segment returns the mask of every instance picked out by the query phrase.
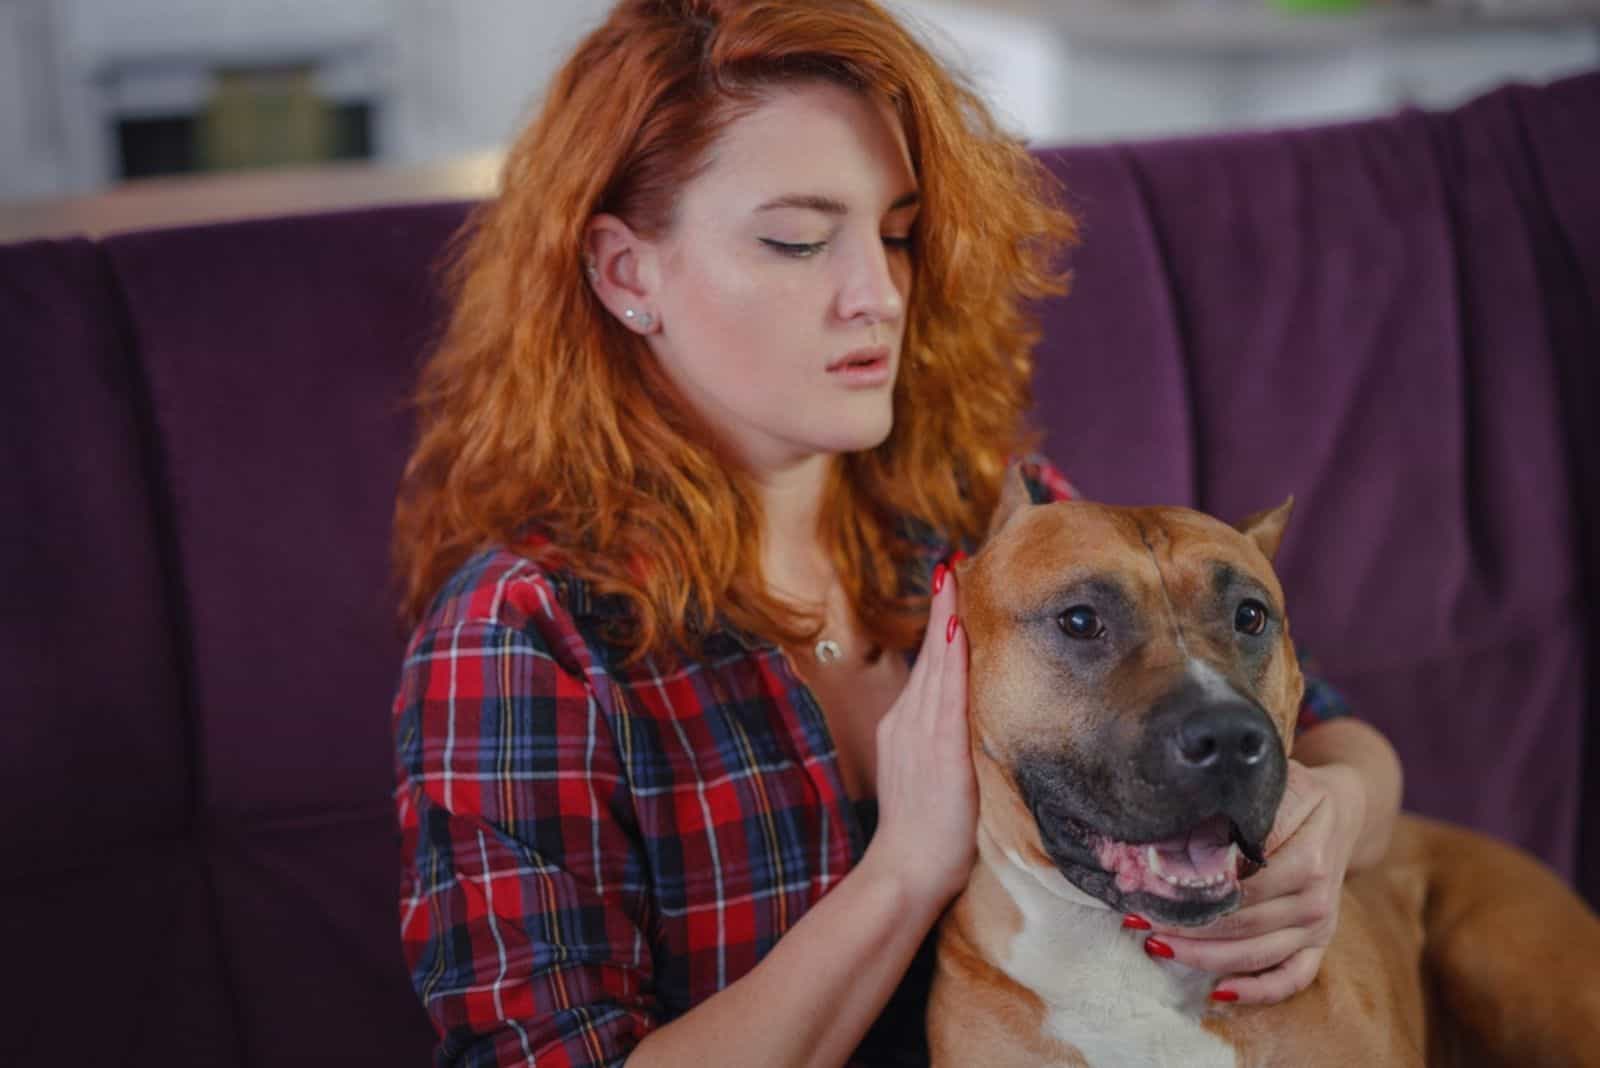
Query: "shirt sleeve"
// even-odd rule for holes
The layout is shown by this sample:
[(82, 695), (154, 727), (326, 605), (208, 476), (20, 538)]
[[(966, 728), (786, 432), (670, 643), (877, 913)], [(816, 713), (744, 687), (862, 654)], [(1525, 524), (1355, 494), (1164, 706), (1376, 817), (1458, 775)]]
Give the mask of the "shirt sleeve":
[(1016, 458), (1032, 501), (1040, 504), (1066, 500), (1077, 500), (1082, 496), (1068, 479), (1051, 461), (1039, 454), (1030, 454)]
[(1315, 670), (1314, 664), (1304, 652), (1298, 652), (1304, 680), (1304, 692), (1296, 726), (1296, 736), (1306, 731), (1331, 720), (1352, 715), (1344, 697), (1330, 684), (1311, 673)]
[[(1333, 719), (1351, 715), (1349, 707), (1342, 695), (1329, 684), (1314, 674), (1315, 665), (1304, 653), (1298, 653), (1305, 682), (1304, 693), (1296, 725), (1297, 734)], [(1024, 479), (1033, 501), (1040, 503), (1079, 499), (1080, 495), (1074, 486), (1049, 460), (1037, 453), (1019, 458)]]
[(403, 843), (402, 942), (415, 986), (440, 1036), (436, 1065), (537, 1065), (547, 1067), (618, 1065), (655, 1024), (645, 868), (621, 763), (604, 714), (589, 684), (559, 666), (538, 632), (497, 622), (463, 622), (417, 633), (407, 654), (396, 699), (397, 803)]

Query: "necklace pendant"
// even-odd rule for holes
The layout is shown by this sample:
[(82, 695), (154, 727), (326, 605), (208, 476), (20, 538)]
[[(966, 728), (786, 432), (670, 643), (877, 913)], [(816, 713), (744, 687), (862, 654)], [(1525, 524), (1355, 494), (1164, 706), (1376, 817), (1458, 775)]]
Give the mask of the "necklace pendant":
[(842, 648), (837, 641), (830, 639), (822, 639), (817, 642), (814, 648), (814, 655), (819, 664), (830, 664), (842, 658), (843, 654)]

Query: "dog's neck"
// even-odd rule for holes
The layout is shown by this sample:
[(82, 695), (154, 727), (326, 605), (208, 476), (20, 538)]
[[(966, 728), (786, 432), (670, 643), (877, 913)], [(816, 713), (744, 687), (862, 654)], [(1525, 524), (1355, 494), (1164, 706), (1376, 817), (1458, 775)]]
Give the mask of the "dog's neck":
[[(1143, 949), (1144, 935), (1121, 928), (1122, 915), (1074, 887), (1056, 869), (1033, 865), (1001, 845), (979, 824), (979, 862), (967, 893), (1009, 898), (1020, 918), (1020, 930), (972, 932), (981, 952), (1010, 977), (1039, 996), (1049, 1009), (1049, 1031), (1081, 1052), (1089, 1064), (1234, 1065), (1233, 1051), (1200, 1025), (1217, 977), (1172, 962), (1152, 960)], [(1003, 911), (985, 907), (985, 915), (1004, 915)]]

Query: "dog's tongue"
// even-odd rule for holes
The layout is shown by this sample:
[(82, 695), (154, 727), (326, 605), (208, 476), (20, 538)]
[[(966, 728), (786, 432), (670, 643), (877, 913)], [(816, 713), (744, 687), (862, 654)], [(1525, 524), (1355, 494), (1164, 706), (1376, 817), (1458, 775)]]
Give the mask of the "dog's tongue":
[(1115, 874), (1119, 890), (1125, 893), (1143, 892), (1163, 897), (1224, 896), (1237, 886), (1239, 875), (1239, 850), (1232, 842), (1231, 825), (1226, 817), (1218, 816), (1199, 824), (1185, 835), (1153, 843), (1131, 843), (1107, 841), (1100, 846), (1098, 858), (1103, 868)]

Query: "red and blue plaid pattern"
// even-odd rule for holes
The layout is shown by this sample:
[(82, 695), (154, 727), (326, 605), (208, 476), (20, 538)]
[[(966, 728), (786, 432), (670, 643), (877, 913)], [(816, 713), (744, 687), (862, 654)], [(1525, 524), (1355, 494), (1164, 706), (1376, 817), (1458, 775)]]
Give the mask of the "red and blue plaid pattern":
[[(573, 1066), (619, 1065), (649, 1029), (686, 1011), (750, 971), (788, 929), (860, 859), (866, 838), (842, 782), (822, 711), (777, 647), (724, 631), (711, 637), (702, 660), (688, 663), (653, 657), (630, 669), (599, 636), (621, 607), (504, 549), (480, 553), (455, 574), (409, 642), (396, 700), (397, 804), (405, 855), (400, 924), (413, 982), (441, 1036), (438, 1064)], [(913, 524), (923, 539), (905, 580), (925, 592), (933, 565), (954, 549)], [(1033, 488), (1056, 499), (1074, 495), (1059, 472), (1042, 464)]]

